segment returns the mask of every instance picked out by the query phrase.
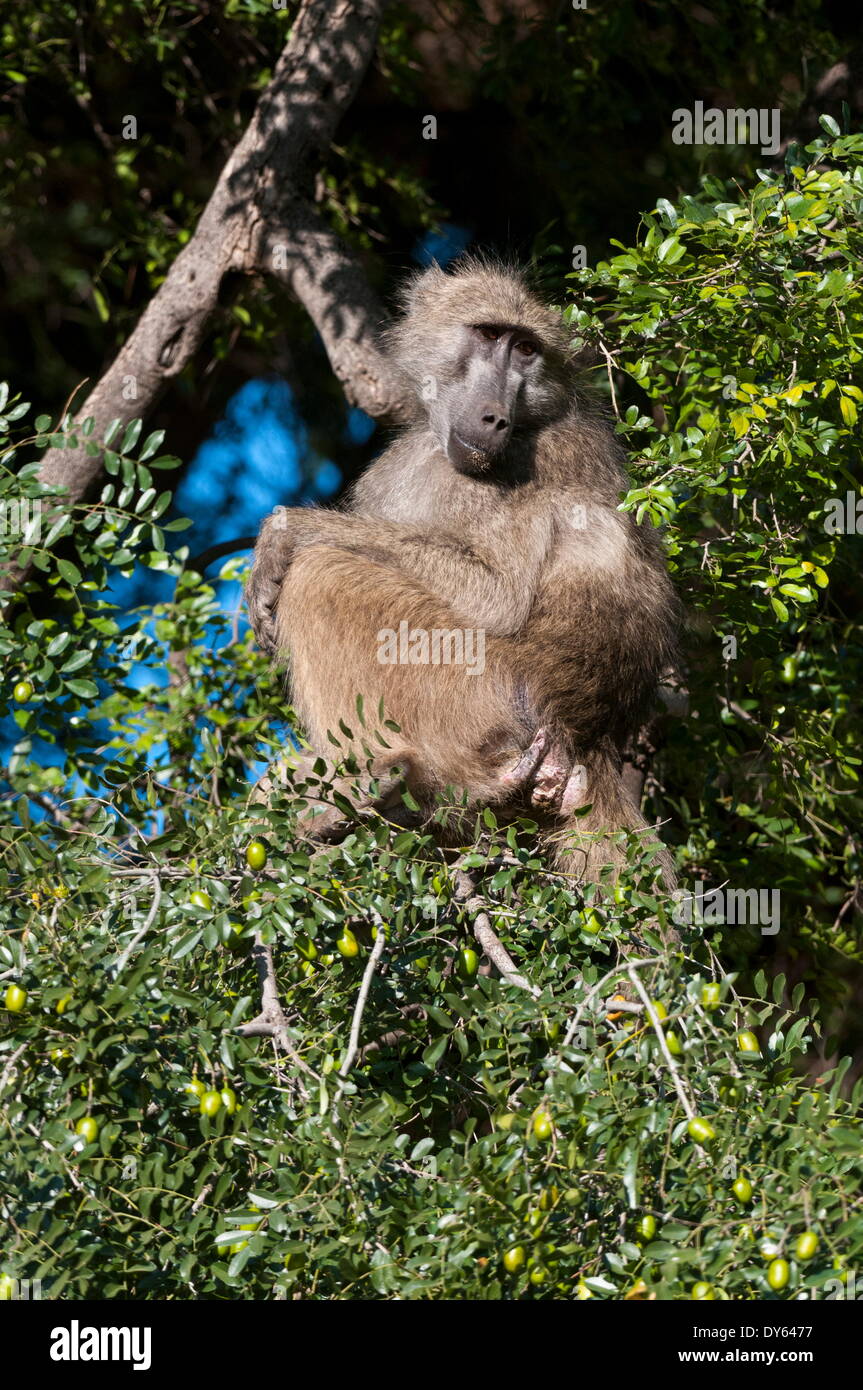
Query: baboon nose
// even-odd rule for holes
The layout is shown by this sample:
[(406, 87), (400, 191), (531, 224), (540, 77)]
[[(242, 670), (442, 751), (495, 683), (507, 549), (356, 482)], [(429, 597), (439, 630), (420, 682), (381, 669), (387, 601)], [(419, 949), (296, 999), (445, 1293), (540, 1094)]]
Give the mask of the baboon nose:
[(489, 461), (498, 455), (507, 445), (511, 423), (508, 414), (501, 405), (495, 402), (488, 402), (467, 410), (463, 416), (455, 421), (450, 433), (447, 451), (452, 462), (458, 467), (465, 465), (479, 468), (481, 460)]
[(509, 427), (509, 420), (502, 408), (495, 404), (489, 404), (484, 407), (481, 416), (481, 422), (485, 432), (490, 433), (501, 432)]

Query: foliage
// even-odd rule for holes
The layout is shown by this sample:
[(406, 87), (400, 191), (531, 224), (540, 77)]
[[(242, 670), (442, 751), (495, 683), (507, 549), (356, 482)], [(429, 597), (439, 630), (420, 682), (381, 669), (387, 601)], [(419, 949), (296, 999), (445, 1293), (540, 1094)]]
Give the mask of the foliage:
[[(682, 835), (683, 876), (782, 891), (782, 949), (814, 954), (822, 990), (843, 962), (862, 959), (851, 916), (860, 873), (859, 696), (863, 667), (859, 628), (860, 523), (846, 499), (860, 481), (859, 412), (863, 327), (860, 214), (863, 207), (863, 137), (845, 135), (825, 116), (826, 139), (788, 150), (784, 175), (762, 171), (747, 195), (733, 198), (713, 180), (675, 206), (663, 199), (645, 221), (640, 242), (579, 277), (571, 323), (586, 340), (602, 346), (626, 378), (617, 427), (638, 457), (638, 482), (624, 504), (640, 518), (670, 525), (670, 558), (690, 619), (689, 681), (693, 716), (673, 736), (655, 809)], [(739, 930), (725, 946), (747, 956), (757, 942)]]
[[(276, 680), (176, 549), (154, 475), (173, 464), (137, 426), (103, 442), (109, 478), (100, 497), (70, 512), (13, 454), (28, 406), (3, 396), (4, 498), (39, 500), (41, 533), (27, 535), (40, 575), (0, 630), (5, 706), (15, 717), (0, 828), (0, 984), (25, 990), (0, 1016), (0, 1118), (7, 1231), (1, 1270), (66, 1298), (687, 1298), (698, 1281), (731, 1300), (834, 1295), (863, 1248), (859, 1091), (843, 1084), (851, 1058), (812, 1084), (800, 1067), (824, 1030), (813, 990), (755, 966), (753, 933), (694, 930), (664, 949), (656, 933), (670, 910), (636, 861), (611, 903), (542, 868), (528, 827), (499, 826), (488, 812), (471, 859), (495, 927), (537, 996), (459, 966), (471, 921), (432, 837), (366, 821), (338, 845), (315, 851), (295, 833), (296, 795), (288, 786), (266, 810), (246, 799), (252, 770), (282, 744)], [(703, 645), (691, 667), (693, 716), (670, 738), (655, 799), (678, 835), (683, 874), (782, 887), (785, 958), (805, 946), (821, 993), (836, 950), (855, 955), (824, 909), (853, 890), (859, 805), (852, 712), (861, 676), (849, 575), (854, 539), (823, 532), (824, 500), (855, 484), (861, 138), (844, 136), (790, 154), (786, 180), (765, 174), (738, 201), (716, 186), (649, 215), (641, 241), (580, 279), (572, 325), (632, 378), (620, 428), (639, 458), (626, 507), (669, 528), (669, 550)], [(255, 933), (273, 945), (293, 1056), (235, 1031), (258, 1012), (258, 982), (249, 949)], [(132, 643), (104, 595), (106, 575), (140, 563), (172, 576), (174, 596), (137, 617)], [(361, 1020), (361, 1053), (341, 1077), (374, 927), (387, 935)], [(88, 437), (86, 423), (39, 421), (18, 452)], [(638, 1002), (630, 969), (668, 1017), (608, 1006), (620, 985)], [(768, 1257), (791, 1260), (787, 1287), (768, 1285)], [(250, 839), (267, 843), (267, 865), (252, 872), (244, 855)], [(795, 1238), (810, 1228), (820, 1237), (814, 1256), (797, 1257)], [(736, 636), (738, 655), (722, 663), (718, 637)], [(336, 946), (347, 927), (360, 945), (354, 957)], [(731, 1193), (736, 1175), (752, 1182), (752, 1198)], [(691, 1138), (690, 1111), (711, 1127)], [(89, 1116), (96, 1137), (75, 1130)]]

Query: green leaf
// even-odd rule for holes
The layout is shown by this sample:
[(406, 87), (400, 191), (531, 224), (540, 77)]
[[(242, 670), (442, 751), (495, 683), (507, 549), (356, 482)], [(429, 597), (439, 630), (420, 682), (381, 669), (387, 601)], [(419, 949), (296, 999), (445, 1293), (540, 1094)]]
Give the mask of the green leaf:
[(81, 573), (75, 564), (67, 559), (59, 559), (57, 562), (57, 569), (62, 578), (75, 587), (82, 582), (82, 577)]
[(128, 455), (137, 443), (141, 433), (143, 423), (141, 419), (135, 419), (130, 422), (125, 429), (119, 451), (120, 455)]
[(98, 696), (98, 687), (94, 682), (84, 679), (74, 679), (64, 681), (65, 686), (74, 693), (82, 698), (92, 698)]

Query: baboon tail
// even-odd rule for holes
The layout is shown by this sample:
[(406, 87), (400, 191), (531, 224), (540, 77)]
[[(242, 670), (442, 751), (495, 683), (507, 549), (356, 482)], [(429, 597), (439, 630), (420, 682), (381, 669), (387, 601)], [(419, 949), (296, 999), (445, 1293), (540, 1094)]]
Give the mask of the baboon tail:
[[(641, 858), (645, 867), (659, 867), (663, 888), (670, 893), (678, 886), (673, 859), (668, 849), (663, 845), (654, 828), (648, 825), (625, 789), (617, 761), (611, 753), (598, 751), (585, 761), (586, 783), (584, 802), (590, 809), (580, 815), (573, 815), (549, 836), (549, 843), (556, 868), (583, 881), (613, 886), (625, 866)], [(633, 839), (641, 848), (633, 854)]]

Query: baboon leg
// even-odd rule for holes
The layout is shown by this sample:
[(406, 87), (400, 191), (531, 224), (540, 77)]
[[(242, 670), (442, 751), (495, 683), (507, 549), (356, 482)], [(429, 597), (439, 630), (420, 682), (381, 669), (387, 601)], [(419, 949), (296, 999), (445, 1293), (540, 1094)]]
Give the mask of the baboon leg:
[[(473, 802), (497, 802), (512, 793), (504, 778), (518, 764), (537, 730), (526, 729), (516, 710), (515, 683), (506, 666), (507, 641), (475, 634), (469, 623), (410, 576), (363, 553), (318, 544), (299, 551), (283, 584), (277, 611), (277, 649), (289, 658), (294, 701), (315, 748), (334, 754), (330, 733), (363, 764), (370, 761), (374, 775), (399, 765), (412, 792), (421, 795), (448, 787), (469, 788)], [(391, 661), (383, 643), (401, 631), (431, 634), (471, 631), (473, 661), (435, 664), (428, 650), (401, 651), (410, 659)], [(385, 719), (398, 725), (398, 731), (384, 727), (379, 712), (382, 702)], [(526, 777), (533, 767), (529, 758), (522, 766)], [(362, 720), (358, 713), (357, 696), (363, 700)]]
[[(663, 886), (669, 893), (677, 886), (672, 856), (627, 793), (616, 759), (603, 752), (594, 752), (587, 756), (583, 765), (577, 765), (567, 782), (562, 801), (556, 810), (557, 828), (548, 836), (556, 866), (564, 872), (585, 880), (613, 885), (628, 862), (626, 842), (617, 843), (615, 832), (626, 830), (637, 833), (654, 866), (660, 870)], [(572, 814), (579, 806), (590, 808), (580, 815)]]

